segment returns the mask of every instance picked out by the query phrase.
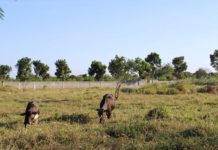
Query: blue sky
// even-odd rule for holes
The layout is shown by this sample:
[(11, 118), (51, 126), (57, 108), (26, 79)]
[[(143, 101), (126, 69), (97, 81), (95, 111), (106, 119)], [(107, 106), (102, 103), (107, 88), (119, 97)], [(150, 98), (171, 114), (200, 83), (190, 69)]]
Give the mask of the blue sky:
[(50, 66), (50, 72), (53, 76), (55, 69), (54, 62), (58, 59), (66, 59), (74, 75), (87, 73), (88, 68), (93, 60), (101, 61), (107, 65), (110, 60), (117, 54), (129, 58), (139, 57), (144, 58), (151, 52), (155, 51), (159, 53), (163, 63), (170, 63), (174, 57), (180, 56), (184, 56), (188, 64), (188, 71), (194, 72), (200, 67), (213, 69), (210, 66), (210, 61), (209, 56), (218, 46), (218, 1), (214, 0), (117, 0), (0, 0), (0, 6), (5, 12), (5, 17), (3, 21), (0, 21), (0, 49), (1, 55), (0, 64), (7, 64), (13, 67), (12, 76), (15, 76), (17, 71), (15, 67), (17, 60), (23, 57), (29, 57), (35, 60), (40, 60)]

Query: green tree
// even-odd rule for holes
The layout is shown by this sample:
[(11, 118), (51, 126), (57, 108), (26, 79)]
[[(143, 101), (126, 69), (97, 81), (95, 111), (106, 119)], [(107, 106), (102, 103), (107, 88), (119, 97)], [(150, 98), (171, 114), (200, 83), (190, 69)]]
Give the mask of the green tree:
[(187, 67), (187, 65), (185, 61), (184, 60), (184, 56), (180, 56), (182, 57), (175, 57), (172, 61), (173, 66), (174, 64), (174, 74), (177, 79), (181, 79), (184, 78), (184, 71), (186, 71)]
[(103, 77), (106, 72), (106, 67), (107, 69), (106, 65), (104, 65), (99, 61), (94, 61), (96, 60), (92, 61), (90, 68), (88, 69), (88, 73), (90, 76), (94, 76), (94, 78), (98, 81), (100, 81)]
[(68, 78), (69, 78), (71, 71), (67, 64), (65, 59), (60, 59), (55, 62), (56, 67), (56, 71), (55, 74), (57, 77), (57, 78), (62, 80), (63, 81), (67, 79)]
[(169, 64), (167, 64), (163, 66), (157, 71), (156, 75), (159, 79), (160, 80), (173, 80), (173, 76), (174, 70), (173, 66)]
[(31, 68), (32, 66), (31, 59), (27, 57), (24, 57), (17, 61), (16, 68), (18, 69), (16, 78), (22, 81), (24, 81), (28, 80), (31, 76), (31, 72), (32, 72)]
[(214, 53), (210, 55), (211, 66), (217, 71), (218, 71), (218, 49), (215, 49)]
[(207, 71), (201, 68), (197, 70), (194, 74), (196, 77), (198, 79), (207, 77)]
[(3, 19), (4, 17), (4, 10), (3, 12), (2, 8), (0, 8), (0, 19)]
[(32, 62), (34, 67), (34, 70), (36, 77), (41, 79), (44, 80), (48, 78), (49, 78), (49, 72), (48, 74), (49, 68), (49, 66), (43, 63), (39, 60), (36, 60)]
[(148, 75), (151, 69), (151, 65), (149, 63), (142, 59), (138, 57), (136, 59), (135, 57), (134, 64), (134, 69), (137, 73), (141, 79), (145, 79)]
[(112, 59), (109, 63), (108, 69), (110, 73), (115, 79), (120, 80), (126, 80), (128, 73), (127, 62), (125, 58), (126, 57), (121, 56), (120, 58), (117, 54), (114, 59)]
[(10, 77), (9, 74), (12, 70), (12, 68), (10, 66), (6, 65), (0, 65), (0, 78), (2, 81), (2, 86), (4, 81), (4, 80), (9, 78)]
[(145, 61), (149, 63), (151, 66), (151, 68), (150, 73), (152, 78), (152, 82), (153, 82), (155, 75), (155, 74), (157, 70), (157, 69), (161, 67), (161, 60), (159, 54), (155, 53), (157, 52), (152, 52), (152, 53), (148, 55), (145, 59)]
[(136, 64), (134, 60), (132, 59), (128, 59), (126, 62), (126, 77), (127, 75), (130, 80), (136, 78), (134, 77), (138, 78), (139, 77), (136, 70), (135, 69)]

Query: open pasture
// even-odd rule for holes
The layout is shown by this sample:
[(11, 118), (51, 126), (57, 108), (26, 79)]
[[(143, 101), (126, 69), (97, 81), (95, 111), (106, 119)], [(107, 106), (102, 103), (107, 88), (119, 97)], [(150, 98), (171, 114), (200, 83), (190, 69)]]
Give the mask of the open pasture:
[[(98, 118), (96, 110), (102, 97), (106, 93), (114, 93), (114, 89), (102, 88), (63, 89), (59, 89), (23, 90), (8, 87), (10, 88), (0, 88), (0, 149), (58, 149), (114, 149), (191, 149), (218, 149), (218, 97), (214, 94), (188, 94), (166, 95), (151, 95), (132, 93), (130, 94), (121, 92), (119, 99), (116, 103), (116, 107), (112, 114), (112, 118), (106, 121), (105, 127), (98, 123)], [(27, 128), (24, 128), (23, 121), (23, 117), (18, 114), (24, 112), (27, 102), (32, 99), (36, 100), (39, 105), (41, 113), (38, 125), (27, 126)]]

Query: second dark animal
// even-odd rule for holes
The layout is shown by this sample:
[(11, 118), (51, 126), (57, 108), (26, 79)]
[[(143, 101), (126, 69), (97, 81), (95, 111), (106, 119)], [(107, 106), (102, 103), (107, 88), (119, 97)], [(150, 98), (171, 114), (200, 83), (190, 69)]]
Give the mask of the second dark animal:
[(35, 101), (32, 101), (28, 102), (25, 112), (21, 114), (21, 115), (25, 116), (24, 121), (25, 129), (28, 123), (30, 125), (34, 124), (38, 124), (38, 120), (40, 113), (39, 108), (36, 102)]
[(115, 92), (115, 97), (111, 94), (105, 94), (102, 99), (100, 103), (100, 108), (98, 109), (96, 109), (98, 113), (99, 119), (100, 119), (99, 122), (100, 123), (104, 124), (105, 122), (104, 117), (104, 113), (106, 113), (107, 118), (110, 119), (111, 117), (112, 111), (114, 110), (115, 106), (115, 100), (117, 100), (119, 96), (119, 90), (122, 83), (123, 82), (119, 82), (118, 84), (117, 82), (117, 86)]

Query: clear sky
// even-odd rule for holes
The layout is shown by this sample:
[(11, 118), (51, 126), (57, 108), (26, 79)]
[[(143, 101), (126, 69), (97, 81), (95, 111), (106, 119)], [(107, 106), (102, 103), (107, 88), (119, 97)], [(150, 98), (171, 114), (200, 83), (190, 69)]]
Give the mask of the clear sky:
[(159, 53), (163, 63), (170, 63), (174, 57), (180, 56), (184, 56), (188, 64), (188, 71), (194, 72), (201, 67), (211, 69), (209, 56), (218, 46), (218, 0), (0, 0), (0, 6), (5, 12), (5, 17), (3, 21), (0, 21), (0, 51), (1, 53), (0, 64), (7, 64), (13, 67), (12, 76), (15, 76), (17, 71), (15, 67), (17, 60), (23, 57), (29, 57), (35, 60), (40, 60), (50, 66), (50, 72), (52, 76), (55, 71), (55, 67), (54, 62), (58, 59), (66, 59), (74, 75), (87, 73), (88, 68), (93, 60), (101, 61), (106, 65), (116, 54), (129, 58), (139, 57), (144, 58), (151, 52), (155, 51)]

